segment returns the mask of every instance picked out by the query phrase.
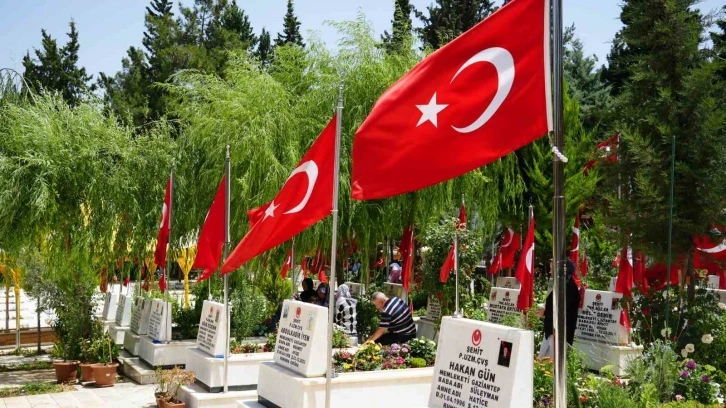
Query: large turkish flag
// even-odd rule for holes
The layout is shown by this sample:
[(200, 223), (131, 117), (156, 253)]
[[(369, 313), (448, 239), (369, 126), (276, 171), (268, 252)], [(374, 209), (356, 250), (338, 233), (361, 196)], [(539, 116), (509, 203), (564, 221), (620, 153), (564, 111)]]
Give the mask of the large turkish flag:
[(545, 135), (551, 129), (549, 0), (512, 0), (482, 22), (423, 60), (402, 77), (379, 98), (368, 117), (357, 131), (353, 144), (352, 163), (352, 194), (354, 199), (365, 200), (384, 198), (420, 189), (458, 176), (487, 164)]
[(225, 236), (225, 219), (226, 205), (225, 194), (226, 188), (225, 177), (223, 177), (218, 188), (217, 192), (208, 212), (200, 232), (197, 245), (197, 253), (192, 268), (196, 269), (200, 268), (204, 269), (202, 274), (199, 276), (198, 281), (202, 281), (211, 277), (218, 267), (222, 253)]
[(283, 243), (330, 214), (332, 210), (333, 194), (336, 125), (336, 117), (334, 116), (291, 174), (276, 197), (269, 203), (264, 206), (265, 209), (261, 219), (252, 221), (254, 225), (225, 261), (221, 269), (222, 275), (235, 270), (256, 256)]

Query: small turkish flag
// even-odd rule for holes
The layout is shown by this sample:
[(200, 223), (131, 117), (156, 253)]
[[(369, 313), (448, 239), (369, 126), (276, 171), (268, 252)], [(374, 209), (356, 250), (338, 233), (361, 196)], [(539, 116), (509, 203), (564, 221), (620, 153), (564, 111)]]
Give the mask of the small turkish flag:
[(384, 265), (384, 259), (381, 257), (379, 257), (374, 265), (374, 267), (383, 267)]
[(292, 252), (288, 250), (286, 257), (286, 261), (284, 264), (280, 273), (282, 279), (286, 279), (288, 271), (292, 268)]
[(403, 234), (399, 250), (402, 256), (402, 263), (403, 261), (401, 276), (404, 289), (410, 294), (410, 280), (413, 267), (414, 240), (413, 233), (413, 225), (409, 225), (405, 230)]
[(301, 269), (303, 273), (303, 277), (306, 278), (307, 278), (308, 274), (308, 263), (309, 257), (304, 255), (301, 261)]
[(217, 190), (217, 192), (208, 212), (203, 225), (201, 229), (197, 245), (197, 253), (192, 268), (195, 269), (203, 269), (203, 273), (199, 276), (198, 281), (202, 281), (211, 277), (219, 265), (222, 253), (225, 236), (225, 213), (226, 201), (225, 199), (226, 181), (225, 177), (223, 177)]
[(517, 308), (523, 311), (533, 306), (534, 297), (534, 278), (533, 274), (534, 270), (534, 260), (535, 252), (534, 231), (535, 227), (534, 218), (530, 207), (530, 219), (529, 226), (523, 250), (520, 256), (519, 262), (516, 269), (515, 276), (520, 283), (520, 292), (517, 303)]
[(486, 19), (430, 55), (414, 67), (383, 94), (355, 135), (352, 156), (352, 197), (359, 200), (379, 199), (417, 190), (454, 178), (492, 162), (547, 134), (551, 129), (549, 0), (512, 0)]
[(589, 160), (583, 170), (583, 174), (587, 175), (590, 169), (594, 168), (597, 163), (601, 161), (617, 162), (617, 156), (614, 151), (618, 147), (619, 141), (619, 135), (615, 134), (604, 141), (597, 144), (597, 153), (599, 157), (598, 159)]
[(460, 208), (458, 219), (459, 219), (459, 228), (464, 229), (466, 229), (467, 218), (466, 213), (466, 209), (463, 203)]
[(454, 263), (454, 259), (455, 255), (454, 250), (453, 244), (440, 270), (440, 282), (443, 283), (447, 282), (449, 277), (450, 272), (454, 269), (455, 264)]
[(501, 258), (501, 268), (505, 269), (513, 267), (516, 252), (521, 249), (521, 235), (515, 232), (512, 228), (507, 228), (503, 237), (502, 238), (502, 242), (500, 246)]
[(501, 271), (502, 267), (502, 258), (501, 247), (497, 252), (497, 253), (488, 271), (488, 276), (493, 276), (500, 271)]
[(254, 225), (225, 261), (221, 269), (222, 275), (235, 270), (256, 256), (283, 243), (330, 214), (332, 210), (335, 155), (336, 117), (334, 116), (286, 181), (278, 194), (268, 205), (261, 220), (257, 221)]
[(322, 283), (328, 283), (327, 277), (325, 273), (325, 269), (324, 268), (320, 268), (318, 272), (318, 280)]
[(171, 186), (172, 180), (170, 175), (168, 180), (162, 209), (162, 213), (159, 233), (158, 234), (155, 253), (155, 263), (162, 267), (165, 265), (168, 240), (169, 240), (170, 222), (171, 190)]
[(623, 249), (620, 258), (619, 271), (616, 282), (615, 292), (620, 293), (627, 297), (632, 297), (633, 279), (634, 274), (632, 260), (632, 250), (626, 245)]
[(163, 271), (162, 274), (160, 276), (159, 282), (159, 286), (161, 293), (165, 293), (166, 289), (166, 279), (165, 274)]
[(573, 233), (570, 252), (569, 256), (570, 260), (574, 263), (575, 267), (575, 272), (573, 276), (573, 279), (579, 288), (581, 286), (581, 282), (579, 274), (577, 270), (579, 263), (579, 252), (580, 230), (580, 215), (578, 211), (575, 219), (575, 223), (573, 227)]
[(637, 252), (635, 260), (633, 280), (635, 284), (641, 293), (645, 294), (648, 290), (648, 282), (645, 276), (646, 267), (645, 262), (645, 257), (641, 252)]
[(622, 326), (628, 331), (632, 330), (631, 329), (631, 325), (628, 314), (627, 310), (625, 308), (621, 310), (619, 322), (621, 326)]
[(583, 250), (583, 259), (579, 269), (581, 274), (583, 277), (587, 276), (588, 272), (588, 259), (586, 254)]
[(130, 275), (126, 275), (123, 280), (122, 286), (127, 287), (129, 285), (130, 279)]

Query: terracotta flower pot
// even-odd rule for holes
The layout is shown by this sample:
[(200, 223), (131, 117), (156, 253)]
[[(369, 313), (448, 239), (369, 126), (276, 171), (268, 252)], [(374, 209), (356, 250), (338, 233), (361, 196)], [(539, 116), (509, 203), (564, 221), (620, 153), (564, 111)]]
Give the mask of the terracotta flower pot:
[(92, 365), (94, 365), (91, 363), (82, 363), (81, 365), (80, 363), (81, 371), (81, 380), (84, 382), (90, 382), (94, 381)]
[(185, 408), (185, 403), (181, 402), (177, 403), (169, 402), (159, 399), (158, 402), (158, 406), (161, 408)]
[(116, 372), (118, 365), (117, 363), (107, 364), (92, 364), (93, 375), (95, 382), (95, 387), (109, 387), (114, 385), (115, 380)]
[(77, 369), (80, 361), (54, 361), (53, 365), (55, 369), (56, 379), (58, 383), (63, 383), (72, 382), (76, 381), (77, 377)]

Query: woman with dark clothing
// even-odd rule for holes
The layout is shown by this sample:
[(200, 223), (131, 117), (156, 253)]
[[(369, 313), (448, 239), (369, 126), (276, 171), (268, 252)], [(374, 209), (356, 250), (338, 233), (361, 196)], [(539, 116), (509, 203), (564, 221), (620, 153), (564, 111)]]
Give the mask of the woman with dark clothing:
[(300, 295), (300, 300), (303, 302), (308, 303), (312, 300), (317, 300), (317, 293), (314, 288), (314, 284), (312, 278), (307, 277), (302, 280), (302, 286), (303, 290)]
[(317, 289), (317, 298), (315, 303), (320, 306), (327, 307), (329, 306), (330, 293), (329, 289), (329, 285), (326, 283), (320, 283)]
[[(567, 275), (565, 296), (566, 306), (565, 316), (566, 322), (566, 341), (570, 346), (573, 344), (577, 321), (580, 298), (580, 294), (579, 289), (573, 278), (575, 271), (575, 264), (569, 259), (567, 259), (566, 268)], [(554, 353), (553, 312), (553, 295), (551, 292), (546, 299), (544, 310), (537, 311), (540, 317), (544, 317), (544, 339), (539, 354), (540, 357), (553, 357)], [(552, 264), (550, 269), (554, 278), (554, 269)]]

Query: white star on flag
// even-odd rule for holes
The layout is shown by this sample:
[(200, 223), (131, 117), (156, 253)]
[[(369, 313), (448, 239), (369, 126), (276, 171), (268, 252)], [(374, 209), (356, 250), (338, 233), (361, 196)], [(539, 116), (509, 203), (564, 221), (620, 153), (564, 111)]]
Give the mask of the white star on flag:
[(270, 217), (274, 217), (274, 212), (279, 206), (274, 203), (274, 202), (275, 201), (271, 202), (267, 209), (265, 211), (265, 215), (263, 219), (263, 222), (266, 218)]
[(416, 105), (416, 107), (423, 113), (417, 124), (417, 127), (428, 121), (430, 121), (437, 128), (437, 115), (444, 109), (449, 105), (447, 104), (437, 104), (436, 96), (437, 96), (435, 92), (427, 105)]

